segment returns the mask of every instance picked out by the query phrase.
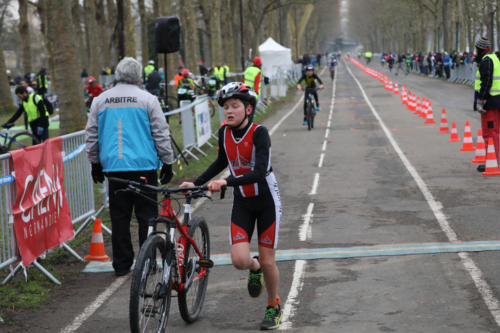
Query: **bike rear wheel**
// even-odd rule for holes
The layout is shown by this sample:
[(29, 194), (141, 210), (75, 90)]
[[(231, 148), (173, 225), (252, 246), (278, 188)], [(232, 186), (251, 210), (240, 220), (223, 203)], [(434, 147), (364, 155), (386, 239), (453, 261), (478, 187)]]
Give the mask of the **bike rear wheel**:
[[(170, 268), (165, 266), (167, 251), (166, 241), (160, 235), (154, 235), (147, 238), (141, 248), (132, 276), (129, 307), (129, 316), (131, 332), (164, 332), (167, 324), (170, 312), (171, 296), (171, 286), (172, 280)], [(163, 275), (167, 272), (167, 283), (163, 284)], [(157, 259), (159, 253), (160, 254), (161, 262)]]
[(9, 142), (7, 147), (8, 151), (24, 148), (28, 146), (34, 145), (39, 143), (39, 140), (32, 134), (28, 132), (19, 132), (9, 139)]
[[(188, 289), (180, 291), (178, 295), (178, 303), (181, 316), (188, 323), (192, 323), (197, 319), (201, 311), (205, 297), (208, 280), (209, 268), (200, 266), (199, 263), (200, 257), (195, 250), (189, 241), (186, 245), (184, 260), (184, 267), (182, 275), (182, 282), (186, 283), (193, 274), (192, 282)], [(206, 259), (210, 259), (210, 240), (208, 227), (204, 219), (200, 217), (194, 217), (191, 221), (188, 233), (194, 240), (202, 254), (202, 258)]]

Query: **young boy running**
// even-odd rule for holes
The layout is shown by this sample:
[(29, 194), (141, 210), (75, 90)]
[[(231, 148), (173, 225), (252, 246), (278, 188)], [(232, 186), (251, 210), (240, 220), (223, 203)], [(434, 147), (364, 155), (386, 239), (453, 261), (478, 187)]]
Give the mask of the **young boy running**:
[[(271, 165), (270, 137), (266, 128), (252, 122), (253, 111), (256, 105), (256, 95), (247, 84), (232, 82), (223, 87), (218, 93), (218, 104), (224, 108), (224, 113), (227, 123), (219, 131), (219, 149), (217, 159), (193, 182), (183, 182), (180, 187), (186, 187), (204, 184), (229, 166), (231, 175), (224, 179), (211, 180), (208, 184), (209, 191), (219, 192), (223, 186), (234, 186), (234, 198), (231, 216), (230, 234), (231, 256), (233, 266), (240, 270), (249, 270), (248, 291), (251, 297), (258, 297), (262, 290), (264, 280), (268, 297), (265, 315), (260, 327), (263, 330), (278, 329), (282, 316), (278, 293), (279, 273), (275, 260), (275, 253), (277, 245), (281, 211), (280, 197), (276, 180)], [(257, 223), (259, 256), (250, 257), (250, 243), (255, 225)]]

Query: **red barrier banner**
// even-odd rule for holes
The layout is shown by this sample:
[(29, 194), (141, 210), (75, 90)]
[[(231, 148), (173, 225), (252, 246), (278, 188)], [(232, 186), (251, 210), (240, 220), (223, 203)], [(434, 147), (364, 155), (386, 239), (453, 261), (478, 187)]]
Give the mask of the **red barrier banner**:
[(46, 141), (42, 144), (29, 147), (11, 152), (15, 174), (16, 194), (15, 203), (13, 207), (14, 223), (14, 229), (23, 266), (27, 266), (46, 251), (72, 238), (74, 234), (69, 208), (66, 199), (64, 188), (64, 178), (62, 156), (62, 139), (58, 137)]

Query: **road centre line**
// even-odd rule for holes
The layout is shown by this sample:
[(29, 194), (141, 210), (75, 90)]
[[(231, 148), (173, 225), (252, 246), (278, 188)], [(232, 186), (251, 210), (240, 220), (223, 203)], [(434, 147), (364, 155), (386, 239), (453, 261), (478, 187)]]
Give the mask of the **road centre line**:
[[(457, 235), (450, 225), (446, 216), (443, 211), (442, 203), (436, 200), (427, 185), (401, 149), (389, 130), (372, 104), (358, 79), (357, 79), (346, 62), (344, 59), (344, 64), (351, 76), (357, 84), (368, 106), (379, 123), (386, 136), (406, 168), (413, 178), (423, 195), (434, 215), (440, 227), (450, 242), (458, 241)], [(482, 298), (496, 322), (500, 328), (500, 313), (499, 300), (495, 297), (491, 288), (484, 279), (482, 271), (477, 266), (467, 253), (462, 252), (458, 254), (465, 269), (471, 277)]]
[(322, 145), (322, 149), (320, 150), (325, 151), (326, 151), (327, 141), (326, 139), (325, 139)]
[(323, 163), (324, 159), (325, 153), (321, 153), (320, 156), (319, 162), (318, 164), (318, 168), (322, 168)]
[(319, 179), (319, 173), (315, 173), (315, 174), (311, 191), (309, 194), (309, 195), (313, 195), (317, 194), (317, 190)]
[(325, 139), (328, 138), (330, 130), (327, 126), (327, 128), (325, 132)]

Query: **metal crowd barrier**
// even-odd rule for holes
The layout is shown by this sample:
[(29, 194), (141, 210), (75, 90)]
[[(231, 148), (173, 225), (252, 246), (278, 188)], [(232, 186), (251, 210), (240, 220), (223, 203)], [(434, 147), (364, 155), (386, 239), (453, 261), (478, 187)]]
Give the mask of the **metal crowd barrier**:
[[(477, 63), (469, 63), (467, 64), (455, 64), (450, 67), (450, 78), (446, 81), (467, 85), (474, 85), (476, 71), (477, 71)], [(425, 67), (428, 77), (439, 77), (436, 73), (436, 66), (432, 66), (429, 70), (429, 65), (428, 67), (426, 61), (421, 68), (418, 64), (414, 63), (411, 68), (411, 72), (418, 74), (423, 74), (422, 68)], [(443, 69), (442, 78), (446, 79), (444, 67)]]
[[(64, 186), (73, 224), (75, 224), (85, 219), (88, 221), (95, 219), (95, 211), (93, 187), (90, 167), (85, 152), (85, 130), (62, 136), (63, 163), (64, 169)], [(15, 268), (11, 265), (19, 260), (13, 228), (12, 204), (15, 199), (15, 180), (13, 176), (13, 167), (10, 154), (1, 154), (0, 159), (0, 200), (2, 207), (0, 214), (0, 269), (10, 266), (10, 273), (2, 283), (7, 283), (22, 267), (20, 262)], [(32, 264), (39, 269), (55, 283), (60, 284), (60, 282), (47, 271), (35, 260)], [(60, 245), (67, 250), (74, 256), (80, 260), (84, 260), (66, 244)], [(75, 233), (75, 238), (78, 234), (79, 233)]]

